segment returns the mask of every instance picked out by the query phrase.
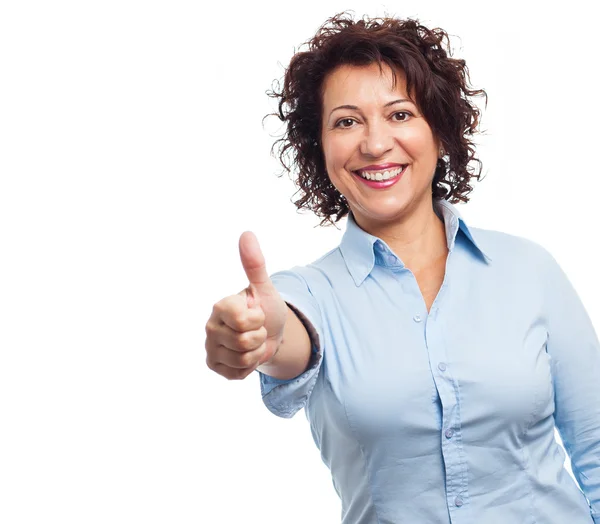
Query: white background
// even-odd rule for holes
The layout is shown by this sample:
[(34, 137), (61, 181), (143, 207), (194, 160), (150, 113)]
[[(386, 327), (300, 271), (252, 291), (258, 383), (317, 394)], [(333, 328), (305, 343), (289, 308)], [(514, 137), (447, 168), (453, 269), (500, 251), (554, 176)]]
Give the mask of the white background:
[(276, 118), (261, 119), (276, 107), (266, 93), (291, 57), (329, 16), (349, 8), (356, 15), (418, 17), (423, 24), (449, 31), (455, 56), (467, 60), (473, 86), (486, 89), (489, 96), (477, 149), (487, 178), (476, 184), (469, 204), (457, 207), (470, 224), (531, 238), (550, 250), (568, 273), (598, 329), (600, 325), (600, 288), (597, 270), (598, 121), (598, 41), (591, 3), (569, 2), (552, 12), (546, 3), (398, 1), (385, 4), (366, 1), (207, 3), (180, 1), (3, 2), (0, 15), (0, 513), (2, 523), (338, 523), (340, 503), (314, 443), (303, 411), (290, 420), (276, 418), (262, 403), (256, 373), (244, 381), (227, 381), (205, 367), (204, 328), (214, 302), (247, 286), (238, 255), (238, 236), (247, 229), (257, 233), (270, 273), (312, 261), (337, 245), (345, 228), (318, 228), (316, 216), (297, 213), (291, 201), (295, 188), (269, 150), (281, 128)]

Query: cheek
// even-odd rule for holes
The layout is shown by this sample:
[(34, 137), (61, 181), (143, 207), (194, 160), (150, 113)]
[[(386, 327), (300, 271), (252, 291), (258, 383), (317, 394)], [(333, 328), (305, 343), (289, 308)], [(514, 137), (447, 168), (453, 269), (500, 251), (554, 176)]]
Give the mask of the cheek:
[(346, 141), (340, 140), (331, 140), (324, 147), (325, 162), (328, 170), (334, 173), (342, 171), (348, 166), (352, 156), (352, 149)]
[(414, 129), (412, 134), (406, 136), (404, 142), (407, 150), (411, 152), (414, 157), (422, 157), (437, 152), (436, 146), (433, 137), (428, 129), (420, 128), (422, 129)]

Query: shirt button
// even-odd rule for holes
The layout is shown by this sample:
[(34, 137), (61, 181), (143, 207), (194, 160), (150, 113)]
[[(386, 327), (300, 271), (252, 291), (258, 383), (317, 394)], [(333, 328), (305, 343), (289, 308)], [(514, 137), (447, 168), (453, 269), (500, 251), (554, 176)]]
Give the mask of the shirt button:
[(461, 507), (463, 504), (463, 499), (459, 496), (458, 495), (455, 499), (455, 504), (457, 507)]
[(419, 322), (421, 322), (421, 317), (419, 315), (415, 315), (413, 318), (414, 321), (418, 323)]
[(447, 429), (445, 433), (446, 438), (450, 439), (453, 435), (454, 433), (453, 429), (449, 428), (451, 429)]
[(442, 371), (445, 371), (447, 367), (445, 363), (442, 362), (438, 364), (438, 369)]

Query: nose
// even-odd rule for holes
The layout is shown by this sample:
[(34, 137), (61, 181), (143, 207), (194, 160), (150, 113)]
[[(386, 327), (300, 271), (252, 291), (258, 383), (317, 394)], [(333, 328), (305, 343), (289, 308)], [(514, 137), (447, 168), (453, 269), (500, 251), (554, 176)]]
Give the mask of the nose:
[(384, 123), (372, 123), (365, 127), (365, 134), (360, 143), (360, 150), (362, 154), (366, 156), (379, 157), (389, 151), (393, 148), (393, 137), (390, 131)]

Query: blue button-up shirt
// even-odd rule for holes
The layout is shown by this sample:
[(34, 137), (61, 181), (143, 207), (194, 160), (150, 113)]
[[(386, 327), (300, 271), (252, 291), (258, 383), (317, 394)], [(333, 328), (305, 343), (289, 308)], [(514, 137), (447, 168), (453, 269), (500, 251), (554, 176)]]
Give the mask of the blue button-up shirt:
[[(304, 407), (314, 440), (332, 474), (334, 486), (341, 499), (343, 524), (600, 524), (600, 344), (589, 317), (574, 288), (554, 258), (543, 247), (527, 239), (495, 231), (468, 227), (455, 206), (444, 200), (434, 202), (435, 213), (444, 221), (449, 251), (443, 283), (429, 313), (414, 275), (382, 240), (361, 230), (350, 213), (341, 244), (313, 263), (272, 274), (272, 281), (286, 302), (298, 313), (313, 340), (313, 354), (308, 370), (292, 380), (279, 380), (260, 373), (261, 396), (268, 409), (280, 417), (290, 417)], [(565, 453), (555, 438), (555, 426), (560, 434), (581, 490), (565, 468)]]

